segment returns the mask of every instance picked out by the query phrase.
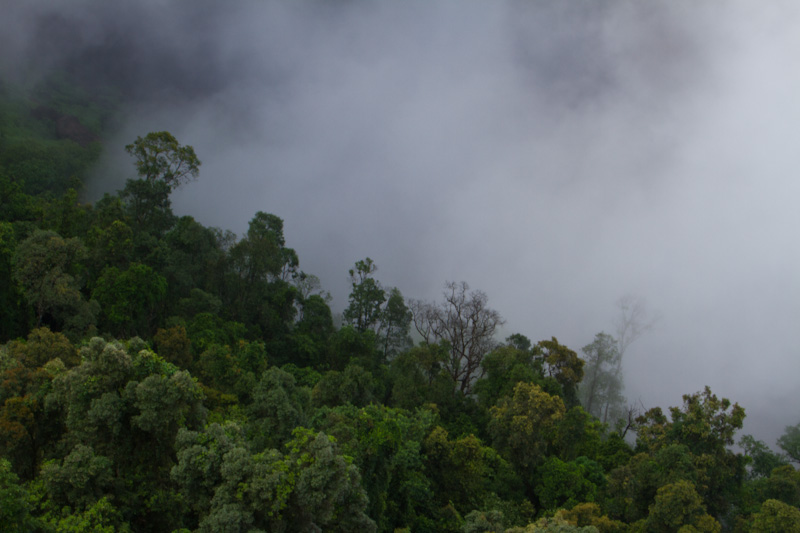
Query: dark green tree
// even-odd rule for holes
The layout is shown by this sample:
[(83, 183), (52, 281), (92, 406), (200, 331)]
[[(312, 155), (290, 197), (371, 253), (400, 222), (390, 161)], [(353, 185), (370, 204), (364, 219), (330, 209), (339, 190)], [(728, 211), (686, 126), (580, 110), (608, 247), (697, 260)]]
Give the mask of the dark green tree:
[(188, 181), (197, 177), (201, 163), (197, 157), (192, 147), (179, 144), (176, 138), (167, 131), (148, 133), (144, 138), (139, 137), (131, 144), (125, 146), (126, 151), (135, 158), (137, 173), (147, 182), (161, 181), (169, 187), (170, 191)]
[(93, 326), (98, 309), (96, 305), (85, 301), (81, 292), (81, 263), (85, 254), (85, 248), (77, 238), (64, 239), (55, 232), (38, 230), (17, 246), (14, 260), (15, 268), (13, 277), (21, 288), (26, 299), (33, 308), (36, 320), (36, 328), (46, 323), (57, 329), (62, 329), (76, 336), (84, 334)]
[(102, 310), (103, 324), (106, 330), (118, 336), (129, 336), (139, 334), (148, 337), (152, 335), (167, 291), (167, 283), (165, 278), (146, 265), (133, 262), (127, 269), (121, 270), (115, 267), (107, 267), (95, 284), (92, 296), (100, 305)]
[(381, 285), (373, 276), (378, 267), (368, 256), (366, 259), (357, 261), (354, 268), (349, 270), (349, 274), (352, 288), (349, 298), (349, 304), (343, 313), (345, 323), (352, 325), (360, 334), (370, 329), (377, 330), (381, 317), (381, 308), (386, 299), (385, 292)]

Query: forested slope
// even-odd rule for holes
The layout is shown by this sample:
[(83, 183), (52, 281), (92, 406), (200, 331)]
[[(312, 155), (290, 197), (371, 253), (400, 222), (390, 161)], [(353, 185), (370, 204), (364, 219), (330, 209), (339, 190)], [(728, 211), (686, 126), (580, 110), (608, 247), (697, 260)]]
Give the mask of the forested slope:
[(553, 338), (533, 343), (522, 334), (496, 339), (502, 315), (489, 307), (487, 296), (463, 283), (449, 282), (438, 300), (406, 301), (399, 289), (381, 285), (372, 259), (357, 260), (349, 273), (353, 287), (340, 327), (334, 323), (328, 294), (286, 241), (280, 216), (257, 211), (243, 236), (172, 213), (172, 191), (202, 177), (201, 157), (167, 132), (144, 133), (127, 147), (139, 178), (92, 204), (79, 202), (82, 180), (99, 153), (104, 132), (114, 120), (116, 96), (90, 94), (57, 78), (28, 91), (0, 86), (0, 313), (0, 529), (7, 531), (560, 531), (794, 531), (800, 528), (800, 475), (788, 462), (800, 460), (800, 429), (790, 427), (780, 442), (784, 456), (749, 436), (741, 439), (741, 451), (732, 450), (745, 415), (743, 408), (706, 390), (685, 395), (669, 411), (625, 408), (618, 376), (619, 340), (602, 333), (579, 354)]

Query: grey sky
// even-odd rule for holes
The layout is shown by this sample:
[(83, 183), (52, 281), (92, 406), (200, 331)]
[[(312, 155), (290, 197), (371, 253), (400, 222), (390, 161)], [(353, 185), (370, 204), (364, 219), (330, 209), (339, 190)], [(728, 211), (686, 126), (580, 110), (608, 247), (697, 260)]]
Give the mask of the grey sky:
[[(319, 276), (341, 310), (348, 294), (347, 269), (367, 255), (378, 264), (377, 278), (411, 298), (438, 299), (445, 280), (465, 281), (488, 294), (490, 304), (506, 318), (507, 333), (520, 332), (536, 341), (553, 336), (578, 351), (601, 330), (612, 331), (616, 300), (626, 292), (641, 295), (661, 318), (655, 329), (629, 348), (625, 361), (627, 393), (647, 405), (679, 405), (682, 395), (710, 385), (714, 392), (741, 403), (748, 413), (745, 429), (773, 444), (785, 425), (800, 422), (800, 357), (800, 208), (800, 148), (800, 5), (793, 1), (673, 2), (288, 2), (174, 3), (163, 1), (112, 3), (75, 0), (51, 25), (66, 25), (80, 51), (16, 32), (54, 13), (49, 1), (31, 2), (15, 23), (4, 17), (4, 72), (35, 72), (51, 64), (88, 57), (127, 78), (137, 97), (91, 188), (92, 195), (119, 188), (133, 170), (121, 146), (149, 131), (166, 129), (195, 148), (203, 163), (200, 179), (174, 195), (175, 211), (241, 234), (257, 209), (283, 217), (288, 244), (298, 251), (302, 269)], [(111, 63), (98, 50), (118, 51), (120, 60)]]

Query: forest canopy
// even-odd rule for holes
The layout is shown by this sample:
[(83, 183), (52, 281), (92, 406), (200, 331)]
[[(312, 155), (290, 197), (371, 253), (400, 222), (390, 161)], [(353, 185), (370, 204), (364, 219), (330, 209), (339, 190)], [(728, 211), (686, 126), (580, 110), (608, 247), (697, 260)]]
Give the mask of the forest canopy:
[[(287, 241), (279, 214), (254, 212), (246, 233), (239, 236), (172, 212), (171, 194), (201, 175), (198, 155), (167, 131), (148, 133), (126, 146), (138, 176), (93, 203), (81, 202), (81, 181), (99, 153), (105, 102), (90, 102), (76, 115), (55, 107), (33, 107), (5, 92), (0, 110), (0, 310), (0, 528), (7, 531), (446, 531), (459, 532), (792, 531), (800, 521), (800, 426), (787, 428), (775, 451), (751, 436), (737, 437), (745, 416), (744, 408), (708, 389), (688, 393), (671, 409), (637, 407), (625, 399), (621, 368), (626, 347), (649, 325), (628, 316), (615, 336), (601, 331), (580, 353), (552, 338), (533, 341), (520, 332), (498, 339), (503, 315), (489, 305), (489, 296), (461, 281), (445, 281), (440, 299), (407, 301), (400, 288), (384, 286), (372, 258), (357, 259), (348, 273), (352, 291), (339, 321), (317, 276), (302, 270), (300, 258)], [(54, 135), (52, 125), (68, 115), (76, 124), (73, 137)]]

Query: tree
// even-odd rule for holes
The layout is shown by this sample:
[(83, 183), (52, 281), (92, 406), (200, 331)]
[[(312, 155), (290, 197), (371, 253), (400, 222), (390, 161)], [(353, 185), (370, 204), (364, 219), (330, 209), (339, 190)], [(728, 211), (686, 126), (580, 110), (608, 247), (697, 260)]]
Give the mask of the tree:
[(369, 329), (377, 330), (381, 316), (381, 306), (386, 300), (385, 292), (378, 281), (373, 276), (377, 268), (373, 260), (368, 257), (363, 260), (356, 261), (355, 268), (348, 270), (352, 287), (348, 306), (343, 313), (343, 317), (346, 323), (353, 325), (358, 332), (362, 333)]
[(160, 180), (128, 179), (125, 187), (120, 193), (120, 198), (125, 202), (125, 212), (131, 223), (135, 235), (134, 243), (138, 253), (142, 253), (157, 244), (160, 237), (174, 224), (175, 216), (172, 211), (170, 197), (171, 189), (168, 184)]
[(423, 448), (423, 443), (435, 420), (435, 415), (427, 409), (418, 409), (412, 412), (401, 409), (395, 409), (376, 404), (371, 404), (363, 408), (347, 405), (318, 409), (312, 422), (313, 426), (334, 438), (342, 453), (353, 458), (353, 462), (361, 474), (362, 484), (369, 499), (367, 513), (377, 524), (380, 531), (394, 531), (407, 526), (414, 531), (428, 531), (433, 529), (426, 519), (430, 514), (433, 499), (438, 495), (431, 489), (430, 475), (426, 463), (435, 463), (435, 459), (429, 456)]
[(0, 529), (7, 532), (21, 532), (34, 530), (29, 511), (29, 499), (28, 494), (24, 487), (19, 484), (19, 480), (12, 470), (9, 462), (4, 458), (0, 458)]
[(305, 425), (307, 418), (306, 414), (309, 410), (310, 396), (308, 389), (304, 387), (298, 387), (292, 375), (276, 367), (272, 367), (263, 373), (252, 393), (252, 403), (245, 409), (249, 419), (245, 428), (254, 449), (280, 448), (291, 439), (293, 428)]
[(754, 533), (770, 533), (780, 531), (786, 533), (800, 533), (800, 510), (777, 500), (772, 499), (764, 502), (760, 511), (754, 515), (751, 531)]
[(426, 344), (435, 344), (444, 339), (450, 346), (450, 356), (445, 366), (453, 381), (463, 393), (470, 394), (476, 380), (482, 376), (484, 371), (481, 365), (485, 355), (495, 347), (494, 335), (498, 326), (504, 324), (499, 312), (487, 307), (488, 297), (481, 291), (470, 291), (466, 282), (447, 282), (444, 294), (444, 301), (440, 304), (413, 300), (411, 304), (415, 328)]
[(560, 508), (572, 508), (578, 503), (595, 501), (606, 482), (604, 472), (599, 464), (583, 456), (571, 461), (563, 461), (555, 456), (550, 456), (538, 470), (535, 491), (542, 508), (549, 510)]
[(121, 270), (115, 267), (106, 267), (97, 282), (91, 295), (101, 304), (106, 325), (113, 333), (126, 335), (135, 334), (150, 335), (167, 290), (167, 280), (148, 266), (140, 263), (132, 263), (127, 269)]
[(522, 471), (530, 474), (533, 468), (544, 461), (557, 434), (558, 423), (563, 417), (566, 410), (561, 397), (549, 395), (538, 385), (521, 382), (516, 385), (512, 397), (505, 397), (495, 406), (491, 408), (491, 418), (489, 429), (495, 448)]
[[(17, 244), (13, 225), (8, 222), (0, 221), (0, 280), (4, 281), (0, 286), (0, 309), (3, 309), (3, 320), (0, 320), (0, 343), (12, 338), (23, 335), (28, 317), (21, 289), (13, 277), (15, 251)], [(5, 210), (0, 199), (0, 213)], [(0, 197), (2, 197), (2, 190), (0, 190)]]
[(745, 454), (749, 459), (748, 470), (748, 479), (768, 478), (774, 469), (787, 464), (786, 458), (774, 452), (762, 441), (756, 439), (751, 435), (744, 435), (739, 441), (739, 446), (744, 450)]
[(637, 449), (653, 452), (672, 444), (683, 444), (689, 451), (697, 472), (696, 487), (712, 515), (719, 516), (727, 509), (728, 503), (741, 487), (745, 472), (745, 458), (727, 449), (734, 443), (734, 435), (742, 426), (745, 415), (745, 409), (725, 398), (719, 398), (707, 387), (701, 392), (683, 396), (683, 407), (670, 407), (670, 421), (659, 408), (653, 408), (637, 419)]
[(295, 306), (297, 290), (284, 279), (295, 271), (298, 265), (296, 252), (286, 247), (283, 231), (283, 220), (274, 215), (258, 211), (250, 222), (246, 236), (236, 244), (232, 245), (228, 253), (228, 270), (224, 295), (225, 304), (236, 319), (260, 328), (260, 332), (266, 339), (275, 339), (287, 333), (296, 312)]
[(613, 418), (621, 409), (624, 399), (622, 395), (622, 379), (619, 371), (621, 356), (616, 339), (607, 334), (602, 332), (596, 335), (594, 342), (582, 348), (586, 360), (584, 378), (579, 390), (582, 405), (590, 413), (603, 421), (607, 423), (609, 412)]
[(180, 145), (175, 137), (167, 131), (148, 133), (144, 138), (139, 137), (131, 144), (125, 146), (125, 150), (136, 159), (135, 163), (138, 174), (148, 182), (163, 181), (172, 190), (192, 179), (197, 177), (201, 163), (191, 146)]
[(498, 347), (486, 355), (482, 363), (485, 375), (475, 385), (473, 390), (482, 406), (488, 408), (495, 404), (500, 398), (510, 395), (517, 383), (521, 382), (543, 384), (542, 361), (535, 356), (528, 340), (527, 349), (524, 350), (509, 344)]
[(657, 533), (661, 532), (666, 533), (677, 531), (684, 526), (694, 526), (693, 531), (699, 531), (711, 533), (721, 533), (721, 526), (715, 519), (707, 514), (701, 498), (696, 491), (694, 485), (688, 481), (679, 481), (662, 487), (658, 491), (645, 523), (647, 531)]
[(396, 288), (385, 289), (372, 275), (377, 271), (377, 265), (368, 257), (356, 262), (354, 268), (349, 270), (352, 291), (349, 296), (349, 304), (343, 313), (344, 323), (353, 327), (359, 333), (373, 332), (381, 353), (381, 363), (407, 349), (412, 345), (409, 335), (411, 313), (406, 305), (401, 292)]
[(50, 317), (58, 326), (67, 325), (79, 318), (86, 318), (87, 326), (93, 324), (96, 308), (85, 302), (80, 291), (80, 282), (78, 276), (80, 269), (79, 263), (85, 255), (85, 248), (77, 238), (64, 239), (55, 232), (38, 230), (16, 247), (14, 277), (21, 287), (26, 299), (33, 306), (36, 318), (36, 327), (41, 326), (46, 317)]
[(796, 424), (798, 425), (786, 427), (783, 435), (778, 439), (777, 444), (789, 458), (793, 462), (800, 463), (800, 423)]
[(548, 375), (556, 380), (561, 387), (564, 398), (571, 406), (577, 403), (576, 390), (584, 374), (583, 367), (585, 362), (577, 356), (576, 352), (563, 345), (559, 344), (556, 338), (552, 336), (551, 340), (543, 340), (536, 344), (536, 350), (545, 363)]
[(383, 348), (384, 360), (394, 357), (410, 348), (413, 344), (409, 335), (412, 313), (406, 305), (399, 289), (393, 287), (389, 291), (389, 295), (381, 314), (381, 327), (379, 333), (379, 340)]
[(341, 454), (333, 439), (321, 432), (317, 433), (305, 428), (296, 428), (284, 454), (273, 449), (253, 454), (248, 449), (241, 432), (235, 425), (229, 423), (224, 426), (213, 424), (201, 432), (181, 431), (177, 438), (178, 462), (170, 474), (188, 497), (199, 521), (199, 531), (332, 531), (337, 532), (358, 531), (375, 532), (375, 525), (364, 512), (368, 503), (357, 468)]
[(330, 406), (341, 405), (347, 403), (358, 406), (364, 406), (374, 401), (376, 384), (372, 374), (357, 364), (351, 362), (342, 372), (334, 370), (326, 372), (314, 387), (311, 393), (312, 404), (317, 407), (326, 405)]
[(615, 322), (616, 334), (616, 339), (620, 356), (620, 362), (629, 346), (643, 334), (652, 329), (655, 324), (658, 320), (658, 316), (650, 318), (644, 299), (632, 294), (628, 294), (617, 300), (617, 306), (619, 310), (619, 314)]
[(620, 432), (625, 432), (630, 428), (634, 413), (639, 412), (635, 406), (628, 406), (627, 411), (623, 406), (625, 402), (622, 368), (623, 357), (629, 346), (643, 334), (651, 329), (658, 320), (658, 316), (650, 318), (647, 311), (644, 299), (628, 293), (617, 301), (619, 312), (615, 321), (616, 345), (617, 352), (614, 363), (609, 365), (606, 373), (600, 373), (601, 381), (606, 382), (607, 397), (603, 403), (602, 416), (598, 416), (605, 422), (617, 422), (623, 425), (626, 414), (628, 419), (627, 427)]

